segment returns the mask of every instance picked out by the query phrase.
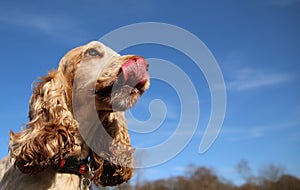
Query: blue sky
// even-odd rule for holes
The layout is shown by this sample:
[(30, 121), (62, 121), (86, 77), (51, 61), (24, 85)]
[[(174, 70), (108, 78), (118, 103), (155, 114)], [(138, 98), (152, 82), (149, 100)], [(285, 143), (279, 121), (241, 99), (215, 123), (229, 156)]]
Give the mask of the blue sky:
[[(31, 84), (35, 80), (57, 66), (59, 60), (69, 49), (99, 38), (111, 31), (125, 25), (143, 22), (162, 22), (172, 24), (186, 29), (202, 40), (214, 55), (222, 71), (227, 89), (227, 108), (223, 127), (217, 139), (207, 152), (199, 155), (198, 148), (205, 128), (209, 120), (210, 108), (210, 93), (205, 77), (185, 55), (171, 48), (152, 45), (145, 45), (129, 48), (121, 52), (138, 54), (148, 58), (161, 58), (172, 62), (181, 68), (195, 84), (200, 100), (201, 114), (197, 130), (189, 144), (175, 157), (163, 164), (142, 171), (142, 179), (148, 180), (184, 174), (184, 168), (190, 164), (200, 166), (213, 167), (218, 174), (238, 183), (240, 179), (233, 168), (241, 159), (246, 159), (253, 168), (258, 168), (271, 162), (285, 167), (287, 172), (300, 177), (300, 98), (299, 79), (300, 65), (300, 0), (294, 0), (261, 0), (241, 1), (237, 0), (217, 1), (175, 1), (169, 0), (155, 1), (122, 0), (100, 1), (93, 0), (89, 1), (22, 1), (0, 2), (0, 37), (1, 73), (0, 77), (1, 89), (0, 99), (1, 107), (0, 112), (1, 124), (0, 131), (1, 159), (8, 153), (9, 130), (18, 131), (27, 120), (28, 104), (31, 93)], [(139, 103), (132, 110), (132, 114), (141, 120), (146, 120), (151, 116), (148, 110), (149, 102), (154, 99), (161, 99), (168, 109), (166, 119), (158, 129), (150, 133), (144, 134), (131, 133), (132, 142), (135, 147), (147, 147), (157, 145), (169, 137), (176, 128), (180, 114), (180, 99), (168, 84), (153, 80), (150, 90), (146, 92)]]

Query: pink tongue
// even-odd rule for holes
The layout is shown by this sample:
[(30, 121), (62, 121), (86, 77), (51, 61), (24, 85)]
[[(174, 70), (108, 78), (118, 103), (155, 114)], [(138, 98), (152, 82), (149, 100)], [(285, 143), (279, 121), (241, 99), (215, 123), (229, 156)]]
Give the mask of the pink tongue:
[(139, 57), (136, 57), (129, 60), (122, 65), (122, 70), (124, 78), (124, 84), (127, 84), (133, 87), (138, 85), (138, 86), (142, 85), (146, 82), (149, 77), (147, 70), (147, 64), (145, 60), (143, 58)]

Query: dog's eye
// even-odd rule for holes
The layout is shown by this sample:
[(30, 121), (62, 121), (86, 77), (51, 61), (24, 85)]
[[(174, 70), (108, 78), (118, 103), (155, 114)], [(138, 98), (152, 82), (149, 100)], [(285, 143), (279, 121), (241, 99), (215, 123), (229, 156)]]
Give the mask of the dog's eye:
[(85, 52), (85, 56), (90, 57), (90, 56), (95, 57), (96, 56), (103, 57), (101, 55), (96, 49), (92, 48), (90, 49), (89, 49)]

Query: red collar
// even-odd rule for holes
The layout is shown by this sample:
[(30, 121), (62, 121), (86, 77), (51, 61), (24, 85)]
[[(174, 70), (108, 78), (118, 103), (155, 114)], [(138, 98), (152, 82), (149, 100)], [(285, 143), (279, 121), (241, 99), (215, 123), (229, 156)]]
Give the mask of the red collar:
[(62, 159), (60, 163), (56, 166), (57, 171), (61, 173), (66, 173), (75, 174), (80, 176), (86, 174), (88, 171), (89, 170), (88, 165), (88, 159), (79, 160), (73, 157), (70, 157), (66, 159)]

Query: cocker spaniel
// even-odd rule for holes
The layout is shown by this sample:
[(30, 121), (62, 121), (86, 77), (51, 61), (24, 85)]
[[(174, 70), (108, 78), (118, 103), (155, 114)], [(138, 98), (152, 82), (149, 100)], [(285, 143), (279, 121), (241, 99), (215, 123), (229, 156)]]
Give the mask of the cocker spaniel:
[(99, 186), (114, 186), (127, 181), (133, 176), (134, 168), (133, 148), (131, 146), (124, 111), (132, 107), (138, 99), (148, 88), (150, 84), (148, 72), (148, 64), (141, 56), (129, 55), (121, 56), (98, 41), (94, 41), (69, 51), (61, 60), (57, 70), (50, 71), (47, 76), (42, 77), (36, 83), (30, 100), (29, 121), (24, 129), (17, 133), (10, 132), (10, 154), (0, 162), (0, 189), (10, 190), (37, 189), (65, 190), (88, 189), (92, 182)]

